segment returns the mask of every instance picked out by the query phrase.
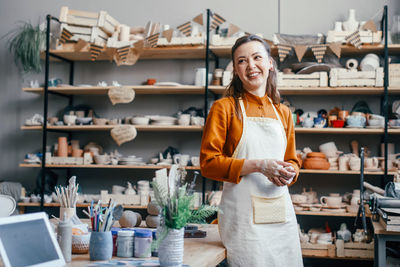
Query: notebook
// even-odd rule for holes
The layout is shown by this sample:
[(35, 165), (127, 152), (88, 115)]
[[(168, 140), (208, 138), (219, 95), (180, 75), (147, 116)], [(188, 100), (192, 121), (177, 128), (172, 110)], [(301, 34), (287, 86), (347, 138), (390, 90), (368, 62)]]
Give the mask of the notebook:
[(33, 213), (8, 217), (0, 218), (0, 254), (5, 267), (20, 267), (24, 266), (53, 267), (64, 266), (65, 262), (60, 248), (58, 244), (52, 228), (49, 221), (46, 213), (42, 212)]

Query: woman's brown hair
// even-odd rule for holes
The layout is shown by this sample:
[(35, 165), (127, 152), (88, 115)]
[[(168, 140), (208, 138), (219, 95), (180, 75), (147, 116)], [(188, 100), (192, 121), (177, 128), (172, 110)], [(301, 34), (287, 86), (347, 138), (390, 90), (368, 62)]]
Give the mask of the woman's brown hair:
[[(276, 64), (271, 55), (271, 51), (270, 47), (266, 41), (260, 37), (256, 35), (246, 35), (236, 40), (236, 41), (232, 48), (231, 55), (232, 60), (234, 63), (234, 54), (238, 47), (244, 44), (249, 42), (256, 41), (260, 42), (264, 47), (266, 51), (272, 62), (272, 68), (269, 72), (267, 80), (266, 93), (271, 98), (272, 102), (276, 105), (280, 103), (280, 95), (276, 85), (277, 83)], [(239, 105), (239, 98), (244, 97), (245, 91), (242, 82), (237, 74), (234, 73), (232, 80), (225, 92), (224, 96), (230, 96), (234, 98), (235, 104), (236, 113), (240, 118)]]

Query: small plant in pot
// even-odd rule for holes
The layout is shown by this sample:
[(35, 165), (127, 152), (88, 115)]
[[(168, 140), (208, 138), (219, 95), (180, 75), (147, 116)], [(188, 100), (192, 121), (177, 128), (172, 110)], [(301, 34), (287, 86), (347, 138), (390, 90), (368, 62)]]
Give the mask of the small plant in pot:
[(157, 231), (157, 239), (152, 245), (153, 248), (158, 248), (158, 254), (161, 266), (182, 266), (183, 259), (184, 227), (189, 223), (205, 223), (205, 219), (211, 216), (218, 211), (218, 207), (215, 206), (203, 205), (197, 210), (193, 208), (194, 200), (194, 195), (195, 177), (192, 183), (185, 183), (186, 172), (184, 167), (178, 167), (174, 164), (171, 168), (167, 184), (161, 184), (156, 181), (152, 183), (156, 203), (160, 206), (162, 210), (161, 214), (162, 218), (160, 227)]
[(13, 54), (16, 65), (22, 69), (24, 73), (33, 72), (41, 72), (40, 52), (44, 50), (45, 46), (46, 31), (39, 26), (41, 25), (34, 26), (27, 22), (21, 22), (18, 27), (7, 34), (10, 38), (8, 42), (8, 47), (9, 51)]

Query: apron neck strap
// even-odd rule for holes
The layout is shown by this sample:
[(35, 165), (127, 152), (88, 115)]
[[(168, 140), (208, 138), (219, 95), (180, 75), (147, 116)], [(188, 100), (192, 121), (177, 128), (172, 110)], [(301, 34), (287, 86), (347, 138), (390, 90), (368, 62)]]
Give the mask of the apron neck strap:
[(242, 98), (240, 98), (239, 101), (242, 113), (243, 118), (244, 118), (248, 117), (246, 116), (246, 112), (244, 106), (244, 104)]

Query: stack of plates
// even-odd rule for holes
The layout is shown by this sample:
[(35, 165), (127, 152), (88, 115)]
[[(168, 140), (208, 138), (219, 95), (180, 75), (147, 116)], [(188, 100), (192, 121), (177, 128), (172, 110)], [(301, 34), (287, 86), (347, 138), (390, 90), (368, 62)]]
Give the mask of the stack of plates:
[(145, 162), (143, 162), (143, 158), (141, 157), (131, 156), (127, 156), (129, 157), (121, 157), (118, 162), (119, 165), (145, 165)]
[(169, 116), (160, 116), (157, 115), (153, 116), (149, 116), (150, 120), (152, 125), (165, 125), (163, 126), (171, 125), (175, 125), (177, 121), (177, 118)]

